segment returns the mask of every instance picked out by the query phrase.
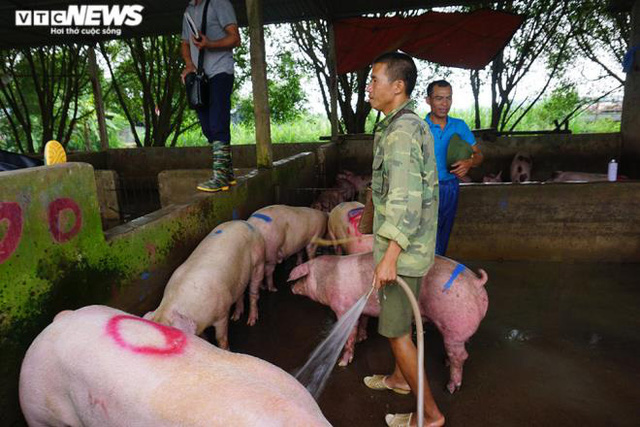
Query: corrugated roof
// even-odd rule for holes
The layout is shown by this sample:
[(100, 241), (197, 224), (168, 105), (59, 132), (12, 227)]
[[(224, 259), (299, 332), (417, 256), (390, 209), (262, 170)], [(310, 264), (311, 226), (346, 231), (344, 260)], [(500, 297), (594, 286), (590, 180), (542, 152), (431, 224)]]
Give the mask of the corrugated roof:
[[(98, 0), (64, 1), (58, 0), (0, 0), (0, 49), (4, 49), (43, 45), (70, 43), (89, 43), (98, 39), (114, 38), (114, 35), (101, 35), (97, 37), (80, 34), (76, 35), (51, 35), (51, 26), (16, 26), (15, 16), (17, 10), (67, 10), (68, 5), (131, 5), (138, 4), (144, 6), (142, 23), (134, 27), (123, 26), (121, 37), (144, 36), (177, 33), (181, 30), (182, 15), (187, 4), (188, 0), (132, 0), (128, 2), (120, 1)], [(365, 14), (446, 6), (480, 3), (480, 0), (264, 0), (264, 24), (291, 22), (319, 18), (333, 17), (335, 19), (358, 16)], [(231, 0), (241, 26), (247, 25), (245, 0)], [(66, 31), (65, 27), (57, 27)]]

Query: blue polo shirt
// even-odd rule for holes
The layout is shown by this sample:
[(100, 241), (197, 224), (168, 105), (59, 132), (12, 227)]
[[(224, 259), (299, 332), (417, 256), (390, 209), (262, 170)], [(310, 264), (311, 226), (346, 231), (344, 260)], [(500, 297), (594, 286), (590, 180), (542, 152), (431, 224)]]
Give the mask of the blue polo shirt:
[(457, 133), (461, 139), (468, 143), (472, 146), (476, 144), (475, 137), (469, 128), (463, 120), (447, 116), (447, 122), (444, 130), (438, 125), (433, 123), (430, 118), (428, 113), (424, 118), (428, 124), (433, 135), (435, 144), (435, 154), (439, 181), (444, 181), (456, 178), (456, 176), (450, 173), (446, 166), (447, 151), (449, 142), (452, 136)]

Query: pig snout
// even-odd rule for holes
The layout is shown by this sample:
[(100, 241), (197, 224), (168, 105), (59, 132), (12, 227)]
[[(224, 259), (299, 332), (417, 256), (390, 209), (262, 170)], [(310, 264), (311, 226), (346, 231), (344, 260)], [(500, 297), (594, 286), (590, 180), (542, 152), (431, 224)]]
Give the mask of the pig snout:
[(299, 280), (298, 282), (294, 283), (294, 284), (291, 288), (292, 293), (296, 295), (302, 295), (303, 293), (303, 287)]

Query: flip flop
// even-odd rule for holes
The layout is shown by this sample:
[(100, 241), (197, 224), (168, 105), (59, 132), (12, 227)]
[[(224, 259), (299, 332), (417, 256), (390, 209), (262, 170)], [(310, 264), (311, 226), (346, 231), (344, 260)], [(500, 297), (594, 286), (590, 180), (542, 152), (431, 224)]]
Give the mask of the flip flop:
[(409, 427), (411, 422), (412, 413), (404, 413), (400, 414), (385, 414), (385, 421), (388, 427)]
[(44, 150), (44, 155), (45, 165), (52, 165), (66, 162), (66, 154), (64, 148), (57, 140), (51, 140), (46, 143)]
[(385, 375), (374, 375), (372, 376), (368, 376), (363, 379), (364, 384), (369, 388), (377, 391), (390, 390), (395, 391), (393, 392), (403, 395), (408, 395), (411, 391), (406, 389), (400, 388), (389, 387), (383, 380), (388, 377)]

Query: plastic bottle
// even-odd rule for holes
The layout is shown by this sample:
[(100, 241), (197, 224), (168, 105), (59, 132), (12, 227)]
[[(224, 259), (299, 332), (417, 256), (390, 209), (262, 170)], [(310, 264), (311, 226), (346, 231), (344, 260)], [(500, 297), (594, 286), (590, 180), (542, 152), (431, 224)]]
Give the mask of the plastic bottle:
[(608, 181), (614, 182), (617, 181), (617, 177), (618, 165), (615, 159), (612, 159), (608, 164)]

